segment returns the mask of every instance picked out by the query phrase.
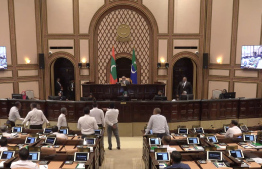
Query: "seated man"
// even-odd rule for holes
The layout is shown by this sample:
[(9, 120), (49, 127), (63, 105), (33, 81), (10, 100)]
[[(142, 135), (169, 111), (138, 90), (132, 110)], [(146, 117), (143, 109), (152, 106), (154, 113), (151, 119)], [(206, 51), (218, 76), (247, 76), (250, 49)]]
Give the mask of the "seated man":
[(7, 151), (8, 150), (7, 145), (7, 138), (6, 137), (2, 137), (0, 140), (0, 144), (1, 148), (0, 146), (0, 152), (3, 151)]
[(67, 136), (64, 134), (58, 132), (58, 127), (57, 126), (53, 126), (52, 129), (53, 134), (56, 135), (57, 138), (66, 139), (67, 139)]
[(159, 90), (157, 95), (155, 95), (153, 99), (154, 101), (156, 97), (160, 97), (163, 96), (163, 91), (161, 90)]
[(58, 96), (60, 97), (59, 101), (60, 100), (64, 101), (67, 100), (65, 96), (63, 96), (63, 92), (61, 90), (58, 94)]
[(167, 148), (167, 152), (170, 153), (173, 151), (176, 151), (176, 148), (171, 148), (169, 145), (171, 141), (171, 136), (167, 135), (166, 135), (162, 137), (162, 142), (163, 148)]
[(126, 84), (130, 84), (130, 83), (128, 80), (127, 81), (125, 76), (122, 76), (122, 81), (121, 79), (120, 83), (126, 85)]
[(227, 138), (233, 138), (233, 136), (237, 134), (241, 134), (242, 132), (238, 126), (238, 122), (236, 120), (232, 120), (229, 126), (229, 128), (226, 133), (225, 136)]
[(181, 156), (180, 152), (176, 151), (173, 151), (171, 154), (171, 158), (170, 162), (171, 166), (165, 167), (165, 169), (174, 168), (189, 169), (190, 169), (189, 165), (187, 164), (181, 163), (182, 158), (182, 154)]
[(92, 93), (91, 92), (87, 98), (87, 101), (96, 101), (96, 100)]
[(20, 148), (19, 155), (20, 160), (13, 162), (12, 163), (10, 168), (22, 168), (39, 169), (38, 164), (31, 161), (29, 161), (27, 160), (29, 156), (29, 150), (25, 149), (27, 148), (22, 148), (21, 150)]

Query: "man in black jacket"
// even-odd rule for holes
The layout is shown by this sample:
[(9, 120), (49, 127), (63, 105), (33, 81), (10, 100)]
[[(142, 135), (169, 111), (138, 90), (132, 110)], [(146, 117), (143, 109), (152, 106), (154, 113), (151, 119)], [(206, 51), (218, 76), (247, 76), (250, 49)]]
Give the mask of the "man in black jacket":
[(179, 83), (178, 87), (177, 88), (177, 95), (178, 99), (180, 97), (182, 93), (185, 94), (192, 94), (192, 87), (191, 83), (187, 81), (187, 77), (183, 77), (183, 81)]

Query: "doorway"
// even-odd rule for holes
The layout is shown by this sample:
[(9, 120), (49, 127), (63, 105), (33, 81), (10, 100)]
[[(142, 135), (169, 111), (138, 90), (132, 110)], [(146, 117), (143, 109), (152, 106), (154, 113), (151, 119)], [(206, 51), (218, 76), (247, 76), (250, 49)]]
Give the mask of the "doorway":
[[(63, 88), (63, 95), (67, 97), (66, 98), (73, 100), (75, 99), (72, 99), (72, 96), (70, 98), (70, 85), (71, 80), (74, 80), (74, 66), (71, 61), (65, 58), (57, 58), (59, 59), (55, 60), (51, 67), (51, 80), (54, 90), (54, 88), (56, 81), (57, 78), (60, 78), (60, 82)], [(75, 92), (71, 93), (71, 95), (73, 95), (73, 98), (75, 98)], [(53, 89), (52, 93), (53, 95), (57, 95)], [(52, 69), (53, 71), (53, 76), (52, 73)]]
[(117, 79), (122, 78), (120, 77), (124, 76), (128, 78), (130, 78), (131, 70), (132, 61), (128, 58), (122, 57), (120, 59), (119, 57), (116, 61), (117, 75)]
[(172, 99), (176, 99), (177, 91), (177, 87), (179, 83), (180, 82), (181, 82), (183, 77), (187, 77), (187, 81), (190, 82), (193, 88), (193, 94), (194, 92), (195, 85), (194, 84), (196, 77), (194, 77), (194, 75), (196, 76), (196, 74), (194, 70), (196, 70), (196, 66), (190, 58), (187, 58), (185, 57), (180, 59), (174, 64), (173, 69), (173, 90)]

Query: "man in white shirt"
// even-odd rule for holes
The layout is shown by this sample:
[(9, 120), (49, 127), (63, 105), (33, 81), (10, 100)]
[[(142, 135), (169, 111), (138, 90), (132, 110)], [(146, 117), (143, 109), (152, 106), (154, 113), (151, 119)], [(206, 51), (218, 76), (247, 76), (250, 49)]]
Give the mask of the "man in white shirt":
[(25, 149), (27, 148), (22, 148), (21, 150), (20, 148), (19, 155), (20, 160), (13, 162), (12, 163), (10, 168), (26, 168), (35, 169), (39, 169), (38, 164), (31, 161), (29, 161), (27, 160), (29, 156), (29, 150)]
[(30, 108), (31, 106), (31, 111), (28, 113), (26, 117), (22, 123), (23, 124), (24, 124), (28, 121), (30, 121), (30, 129), (42, 129), (43, 122), (44, 124), (45, 122), (49, 124), (49, 122), (46, 118), (42, 111), (37, 109), (37, 104), (35, 103), (31, 103)]
[(24, 119), (25, 118), (21, 118), (19, 112), (19, 111), (21, 108), (21, 103), (19, 102), (15, 102), (15, 106), (13, 106), (10, 110), (8, 120), (7, 119), (7, 124), (10, 124), (12, 128), (13, 126), (14, 128), (15, 124), (16, 120), (20, 120), (23, 121)]
[(98, 129), (98, 126), (96, 121), (94, 117), (92, 117), (88, 114), (90, 114), (90, 109), (87, 107), (85, 107), (84, 110), (83, 109), (85, 115), (79, 118), (77, 128), (80, 129), (81, 129), (82, 137), (83, 138), (89, 135), (90, 135), (94, 134), (96, 129)]
[(12, 136), (12, 134), (11, 133), (7, 133), (7, 126), (5, 125), (0, 127), (1, 130), (0, 131), (2, 132), (2, 136), (7, 138), (11, 138)]
[(56, 135), (56, 138), (67, 139), (68, 138), (67, 135), (63, 134), (64, 133), (59, 133), (58, 131), (58, 127), (57, 126), (53, 126), (52, 129), (53, 134), (52, 132), (52, 134)]
[(153, 111), (153, 115), (151, 116), (145, 132), (145, 134), (149, 134), (148, 133), (152, 128), (153, 134), (157, 135), (157, 137), (161, 138), (165, 135), (168, 135), (169, 133), (169, 128), (167, 123), (166, 116), (165, 118), (162, 114), (161, 116), (161, 109), (159, 108), (155, 108)]
[(103, 110), (102, 110), (97, 107), (97, 103), (95, 101), (93, 104), (93, 109), (90, 110), (90, 116), (95, 118), (97, 122), (97, 125), (100, 127), (105, 127), (104, 114)]
[(5, 137), (1, 137), (0, 142), (0, 147), (1, 145), (0, 150), (0, 152), (4, 151), (8, 151), (7, 142), (7, 138)]
[(172, 153), (170, 152), (176, 151), (176, 148), (173, 148), (169, 146), (169, 145), (171, 141), (171, 136), (167, 135), (166, 135), (162, 137), (162, 142), (163, 148), (167, 148), (167, 152)]
[(119, 110), (117, 109), (115, 109), (115, 107), (114, 103), (111, 103), (108, 110), (107, 111), (105, 117), (105, 122), (107, 125), (108, 142), (109, 147), (107, 148), (110, 150), (112, 150), (112, 142), (111, 138), (112, 136), (112, 132), (113, 132), (116, 139), (117, 145), (117, 149), (120, 150), (120, 141), (118, 129), (118, 120)]
[(226, 133), (225, 136), (227, 138), (233, 138), (234, 135), (241, 135), (242, 133), (242, 132), (238, 126), (238, 122), (236, 120), (232, 120), (229, 126), (229, 128)]
[(66, 117), (67, 113), (67, 109), (64, 107), (62, 107), (61, 110), (61, 114), (59, 115), (57, 125), (57, 126), (59, 130), (61, 126), (66, 127), (68, 126), (67, 123)]

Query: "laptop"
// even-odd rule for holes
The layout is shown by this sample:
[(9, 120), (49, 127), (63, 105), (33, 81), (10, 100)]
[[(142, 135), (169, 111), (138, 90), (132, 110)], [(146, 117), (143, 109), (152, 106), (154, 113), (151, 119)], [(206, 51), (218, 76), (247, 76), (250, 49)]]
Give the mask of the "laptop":
[(235, 157), (233, 158), (238, 158), (243, 159), (244, 157), (242, 150), (228, 150), (230, 156)]
[(222, 153), (223, 152), (218, 151), (207, 151), (207, 160), (212, 161), (222, 161), (222, 156), (223, 158)]
[(218, 141), (216, 137), (217, 136), (207, 136), (206, 138), (208, 139), (206, 140), (212, 143), (218, 143)]
[(74, 157), (74, 161), (77, 162), (86, 162), (89, 158), (89, 153), (87, 152), (75, 152)]
[(187, 144), (191, 144), (195, 145), (199, 144), (199, 138), (197, 137), (188, 137), (187, 140)]
[(96, 141), (96, 139), (94, 138), (84, 138), (83, 145), (94, 146)]
[(183, 134), (187, 135), (188, 133), (188, 128), (178, 128), (178, 134), (182, 134), (185, 135)]
[(159, 138), (149, 138), (149, 145), (152, 146), (160, 146), (161, 144), (161, 139)]
[(22, 127), (12, 127), (12, 133), (22, 133)]
[(170, 160), (170, 154), (167, 152), (155, 152), (155, 159), (160, 162), (169, 162)]
[(25, 142), (25, 144), (31, 144), (36, 142), (37, 138), (35, 137), (26, 137)]
[(245, 142), (255, 142), (256, 140), (256, 139), (255, 135), (249, 134), (251, 135), (243, 135), (243, 138)]
[(45, 140), (45, 144), (54, 145), (56, 141), (56, 137), (47, 137)]
[(43, 133), (44, 134), (48, 134), (52, 133), (52, 128), (44, 128)]
[(40, 157), (40, 152), (29, 152), (29, 155), (28, 160), (31, 161), (39, 161)]
[(101, 135), (102, 131), (101, 129), (97, 129), (99, 130), (95, 130), (95, 135)]
[(68, 132), (68, 129), (61, 129), (60, 128), (59, 133), (64, 134), (66, 134), (67, 136)]
[(13, 157), (14, 157), (15, 151), (2, 151), (1, 154), (0, 159), (3, 160), (7, 160)]
[(204, 133), (204, 129), (201, 127), (197, 128), (194, 128), (195, 133)]

